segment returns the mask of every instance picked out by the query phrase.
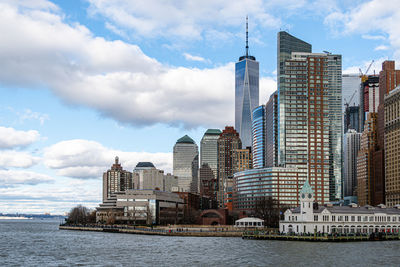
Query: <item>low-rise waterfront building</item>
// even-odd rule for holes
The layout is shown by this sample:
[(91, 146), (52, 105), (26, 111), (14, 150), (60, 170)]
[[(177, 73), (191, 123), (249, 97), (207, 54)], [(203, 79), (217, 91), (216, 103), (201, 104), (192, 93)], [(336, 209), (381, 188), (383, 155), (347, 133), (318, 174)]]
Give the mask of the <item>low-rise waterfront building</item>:
[(97, 208), (96, 217), (96, 222), (103, 223), (137, 224), (158, 224), (156, 225), (175, 224), (181, 222), (183, 218), (184, 201), (178, 194), (156, 190), (127, 190), (124, 192), (120, 192), (113, 195)]
[(289, 209), (284, 212), (284, 220), (280, 220), (279, 227), (280, 232), (285, 233), (305, 234), (324, 233), (330, 234), (333, 233), (362, 233), (385, 232), (398, 232), (400, 228), (400, 206), (389, 208), (382, 204), (375, 207), (367, 205), (361, 207), (353, 203), (347, 206), (335, 206), (328, 204), (324, 206), (320, 206), (314, 202), (314, 192), (307, 180), (304, 185), (299, 194), (300, 202), (300, 206), (294, 209)]
[(258, 218), (250, 217), (246, 217), (235, 221), (235, 227), (244, 228), (255, 228), (253, 227), (259, 228), (263, 228), (264, 226), (264, 220)]

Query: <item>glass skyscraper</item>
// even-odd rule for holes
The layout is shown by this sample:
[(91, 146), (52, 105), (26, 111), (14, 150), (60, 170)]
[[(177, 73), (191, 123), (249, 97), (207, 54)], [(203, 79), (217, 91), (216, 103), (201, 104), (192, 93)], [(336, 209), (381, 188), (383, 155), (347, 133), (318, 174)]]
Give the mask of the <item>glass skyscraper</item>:
[(278, 156), (279, 166), (285, 166), (287, 160), (286, 157), (286, 129), (289, 117), (297, 117), (297, 110), (289, 107), (289, 103), (293, 105), (294, 104), (304, 105), (306, 97), (304, 91), (291, 96), (291, 87), (286, 83), (285, 61), (291, 59), (292, 52), (304, 52), (311, 53), (313, 49), (311, 45), (293, 36), (286, 32), (282, 31), (278, 33), (277, 42), (277, 71), (278, 93), (278, 116), (279, 120), (278, 133)]
[(220, 135), (222, 132), (218, 129), (208, 129), (203, 136), (200, 143), (200, 166), (202, 166), (206, 164), (210, 167), (213, 172), (215, 180), (217, 178), (218, 168), (218, 139)]
[(246, 25), (246, 54), (240, 57), (238, 62), (235, 65), (235, 128), (238, 132), (244, 148), (252, 145), (252, 140), (251, 131), (252, 125), (252, 112), (259, 104), (259, 63), (254, 56), (250, 56), (248, 52), (248, 39), (247, 22)]
[(186, 135), (179, 139), (178, 139), (173, 149), (173, 174), (178, 177), (178, 181), (179, 191), (188, 192), (198, 192), (198, 172), (199, 164), (198, 151), (198, 147), (192, 138)]
[(252, 140), (253, 164), (253, 168), (261, 168), (265, 167), (265, 158), (266, 154), (265, 145), (265, 106), (261, 105), (253, 110), (252, 133)]

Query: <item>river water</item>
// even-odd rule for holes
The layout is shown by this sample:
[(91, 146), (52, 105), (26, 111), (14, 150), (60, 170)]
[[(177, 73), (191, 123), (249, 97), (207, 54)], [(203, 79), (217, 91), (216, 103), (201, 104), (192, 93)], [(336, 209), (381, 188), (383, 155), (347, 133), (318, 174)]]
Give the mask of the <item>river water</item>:
[(58, 230), (59, 221), (25, 220), (0, 220), (0, 266), (189, 266), (318, 266), (400, 266), (400, 241), (361, 242), (353, 243), (318, 243), (283, 241), (257, 240), (244, 240), (240, 238), (204, 237), (176, 237), (154, 236), (111, 233)]

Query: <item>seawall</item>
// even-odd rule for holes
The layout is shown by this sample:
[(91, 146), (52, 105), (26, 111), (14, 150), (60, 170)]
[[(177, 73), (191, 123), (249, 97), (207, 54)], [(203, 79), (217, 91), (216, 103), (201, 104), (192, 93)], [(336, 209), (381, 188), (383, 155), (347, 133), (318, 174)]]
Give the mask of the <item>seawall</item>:
[(61, 230), (68, 230), (87, 231), (108, 232), (119, 233), (134, 234), (151, 235), (174, 236), (182, 236), (205, 237), (242, 237), (243, 231), (239, 230), (223, 231), (219, 231), (199, 230), (193, 231), (189, 228), (176, 229), (156, 228), (146, 228), (142, 227), (132, 228), (124, 227), (90, 226), (80, 226), (60, 225), (59, 228)]

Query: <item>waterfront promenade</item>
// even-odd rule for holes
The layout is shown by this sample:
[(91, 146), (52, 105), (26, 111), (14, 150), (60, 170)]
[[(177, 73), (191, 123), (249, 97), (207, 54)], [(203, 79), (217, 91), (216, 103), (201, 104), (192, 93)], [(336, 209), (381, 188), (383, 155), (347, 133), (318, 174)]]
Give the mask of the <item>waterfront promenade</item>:
[(231, 226), (211, 226), (207, 227), (188, 225), (181, 226), (177, 225), (171, 226), (160, 226), (156, 227), (136, 226), (114, 225), (60, 225), (58, 229), (63, 230), (91, 231), (104, 232), (124, 233), (131, 234), (152, 235), (171, 236), (176, 236), (219, 237), (242, 237), (243, 233), (243, 229), (238, 229)]
[(367, 234), (343, 234), (339, 235), (333, 234), (325, 234), (303, 235), (298, 235), (282, 234), (272, 233), (261, 231), (244, 231), (242, 235), (243, 239), (273, 240), (292, 241), (298, 241), (321, 242), (344, 242), (367, 241), (379, 241), (400, 240), (400, 235), (396, 234), (379, 233)]

